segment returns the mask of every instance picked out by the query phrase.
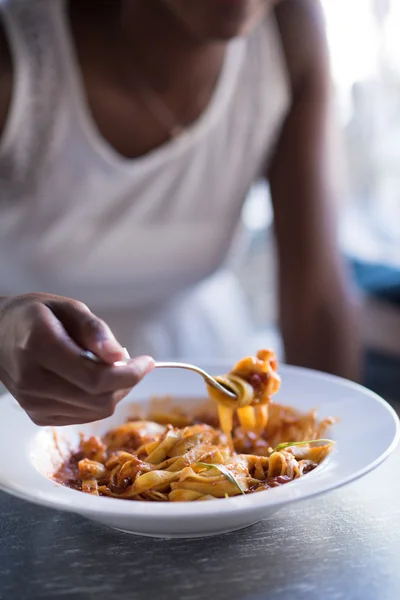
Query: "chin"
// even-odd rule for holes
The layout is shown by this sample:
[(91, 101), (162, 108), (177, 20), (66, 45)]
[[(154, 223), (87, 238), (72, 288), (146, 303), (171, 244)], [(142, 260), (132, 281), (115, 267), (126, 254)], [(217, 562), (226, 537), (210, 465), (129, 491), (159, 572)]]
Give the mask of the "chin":
[(239, 37), (243, 37), (250, 33), (257, 23), (234, 24), (224, 23), (219, 26), (216, 25), (200, 31), (194, 32), (197, 36), (199, 38), (205, 41), (227, 41)]
[(167, 0), (175, 13), (197, 39), (204, 41), (210, 40), (227, 40), (246, 35), (259, 24), (277, 0), (200, 0)]
[(239, 37), (243, 37), (247, 35), (257, 26), (261, 19), (253, 20), (249, 21), (241, 22), (234, 23), (236, 22), (229, 23), (229, 22), (216, 23), (207, 27), (193, 31), (197, 38), (206, 41), (227, 41)]

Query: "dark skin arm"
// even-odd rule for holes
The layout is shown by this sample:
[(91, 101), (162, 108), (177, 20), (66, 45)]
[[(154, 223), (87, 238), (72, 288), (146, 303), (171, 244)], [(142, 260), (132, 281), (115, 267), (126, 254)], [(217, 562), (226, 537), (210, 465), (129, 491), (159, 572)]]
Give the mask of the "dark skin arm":
[(279, 298), (280, 320), (287, 362), (332, 373), (352, 379), (358, 379), (359, 363), (359, 344), (354, 302), (350, 295), (345, 269), (338, 252), (335, 207), (334, 173), (329, 164), (331, 85), (329, 75), (329, 65), (322, 12), (316, 0), (285, 0), (276, 10), (293, 91), (293, 105), (288, 115), (271, 165), (268, 171), (275, 216), (275, 226), (279, 266)]
[[(8, 298), (0, 297), (0, 380), (18, 401), (33, 421), (39, 425), (67, 425), (90, 422), (110, 416), (114, 411), (117, 404), (155, 365), (150, 357), (140, 357), (129, 360), (126, 365), (115, 366), (113, 362), (124, 360), (123, 350), (106, 324), (99, 319), (81, 302), (48, 294), (27, 294)], [(90, 350), (100, 358), (103, 364), (96, 364), (80, 356), (82, 349)]]
[[(0, 297), (0, 380), (18, 401), (33, 421), (39, 425), (67, 425), (90, 422), (110, 416), (114, 411), (117, 404), (153, 367), (153, 360), (149, 357), (139, 357), (131, 360), (124, 366), (114, 366), (113, 362), (125, 359), (123, 350), (106, 324), (99, 319), (83, 304), (75, 300), (57, 297), (49, 294), (28, 294), (14, 297)], [(13, 78), (11, 57), (3, 29), (0, 24), (0, 134), (4, 130), (11, 99)], [(98, 365), (84, 359), (80, 354), (82, 349), (92, 350), (105, 364)]]

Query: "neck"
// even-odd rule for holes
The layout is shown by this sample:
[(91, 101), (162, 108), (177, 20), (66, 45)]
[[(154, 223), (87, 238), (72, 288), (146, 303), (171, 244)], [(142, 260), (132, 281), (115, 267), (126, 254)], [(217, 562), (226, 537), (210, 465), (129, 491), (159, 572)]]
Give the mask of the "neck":
[(81, 27), (86, 21), (85, 33), (93, 39), (97, 38), (102, 47), (108, 55), (107, 62), (113, 63), (114, 53), (118, 54), (119, 64), (128, 74), (134, 65), (158, 91), (165, 91), (180, 84), (195, 89), (205, 85), (213, 85), (220, 71), (227, 44), (226, 42), (208, 42), (200, 41), (187, 30), (182, 22), (159, 0), (102, 0), (100, 11), (96, 9), (101, 4), (90, 0), (71, 0), (71, 6), (77, 14), (71, 17), (76, 24), (80, 19)]

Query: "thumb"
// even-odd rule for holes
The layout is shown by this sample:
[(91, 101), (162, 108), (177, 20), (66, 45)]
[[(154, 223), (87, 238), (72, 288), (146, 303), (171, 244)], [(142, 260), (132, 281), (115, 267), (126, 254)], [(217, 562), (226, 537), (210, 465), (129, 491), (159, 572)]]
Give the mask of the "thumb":
[(99, 357), (102, 361), (109, 364), (126, 359), (123, 347), (117, 341), (108, 325), (91, 312), (87, 306), (80, 302), (76, 301), (69, 301), (61, 302), (57, 301), (48, 305), (57, 318), (62, 324), (70, 337), (84, 350), (89, 350)]

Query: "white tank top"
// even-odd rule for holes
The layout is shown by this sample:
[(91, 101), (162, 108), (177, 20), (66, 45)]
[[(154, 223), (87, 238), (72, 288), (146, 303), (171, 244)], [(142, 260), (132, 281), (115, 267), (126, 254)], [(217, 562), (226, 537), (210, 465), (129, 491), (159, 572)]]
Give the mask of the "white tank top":
[(231, 277), (222, 269), (240, 219), (243, 204), (251, 187), (264, 170), (290, 103), (289, 85), (275, 17), (270, 17), (247, 38), (230, 42), (223, 69), (209, 105), (199, 119), (176, 138), (138, 159), (124, 159), (101, 137), (88, 108), (68, 24), (65, 0), (3, 0), (0, 7), (14, 62), (14, 89), (7, 123), (0, 146), (0, 296), (41, 291), (78, 298), (108, 322), (121, 342), (134, 354), (147, 352), (159, 357), (239, 355), (247, 325), (240, 296)]

